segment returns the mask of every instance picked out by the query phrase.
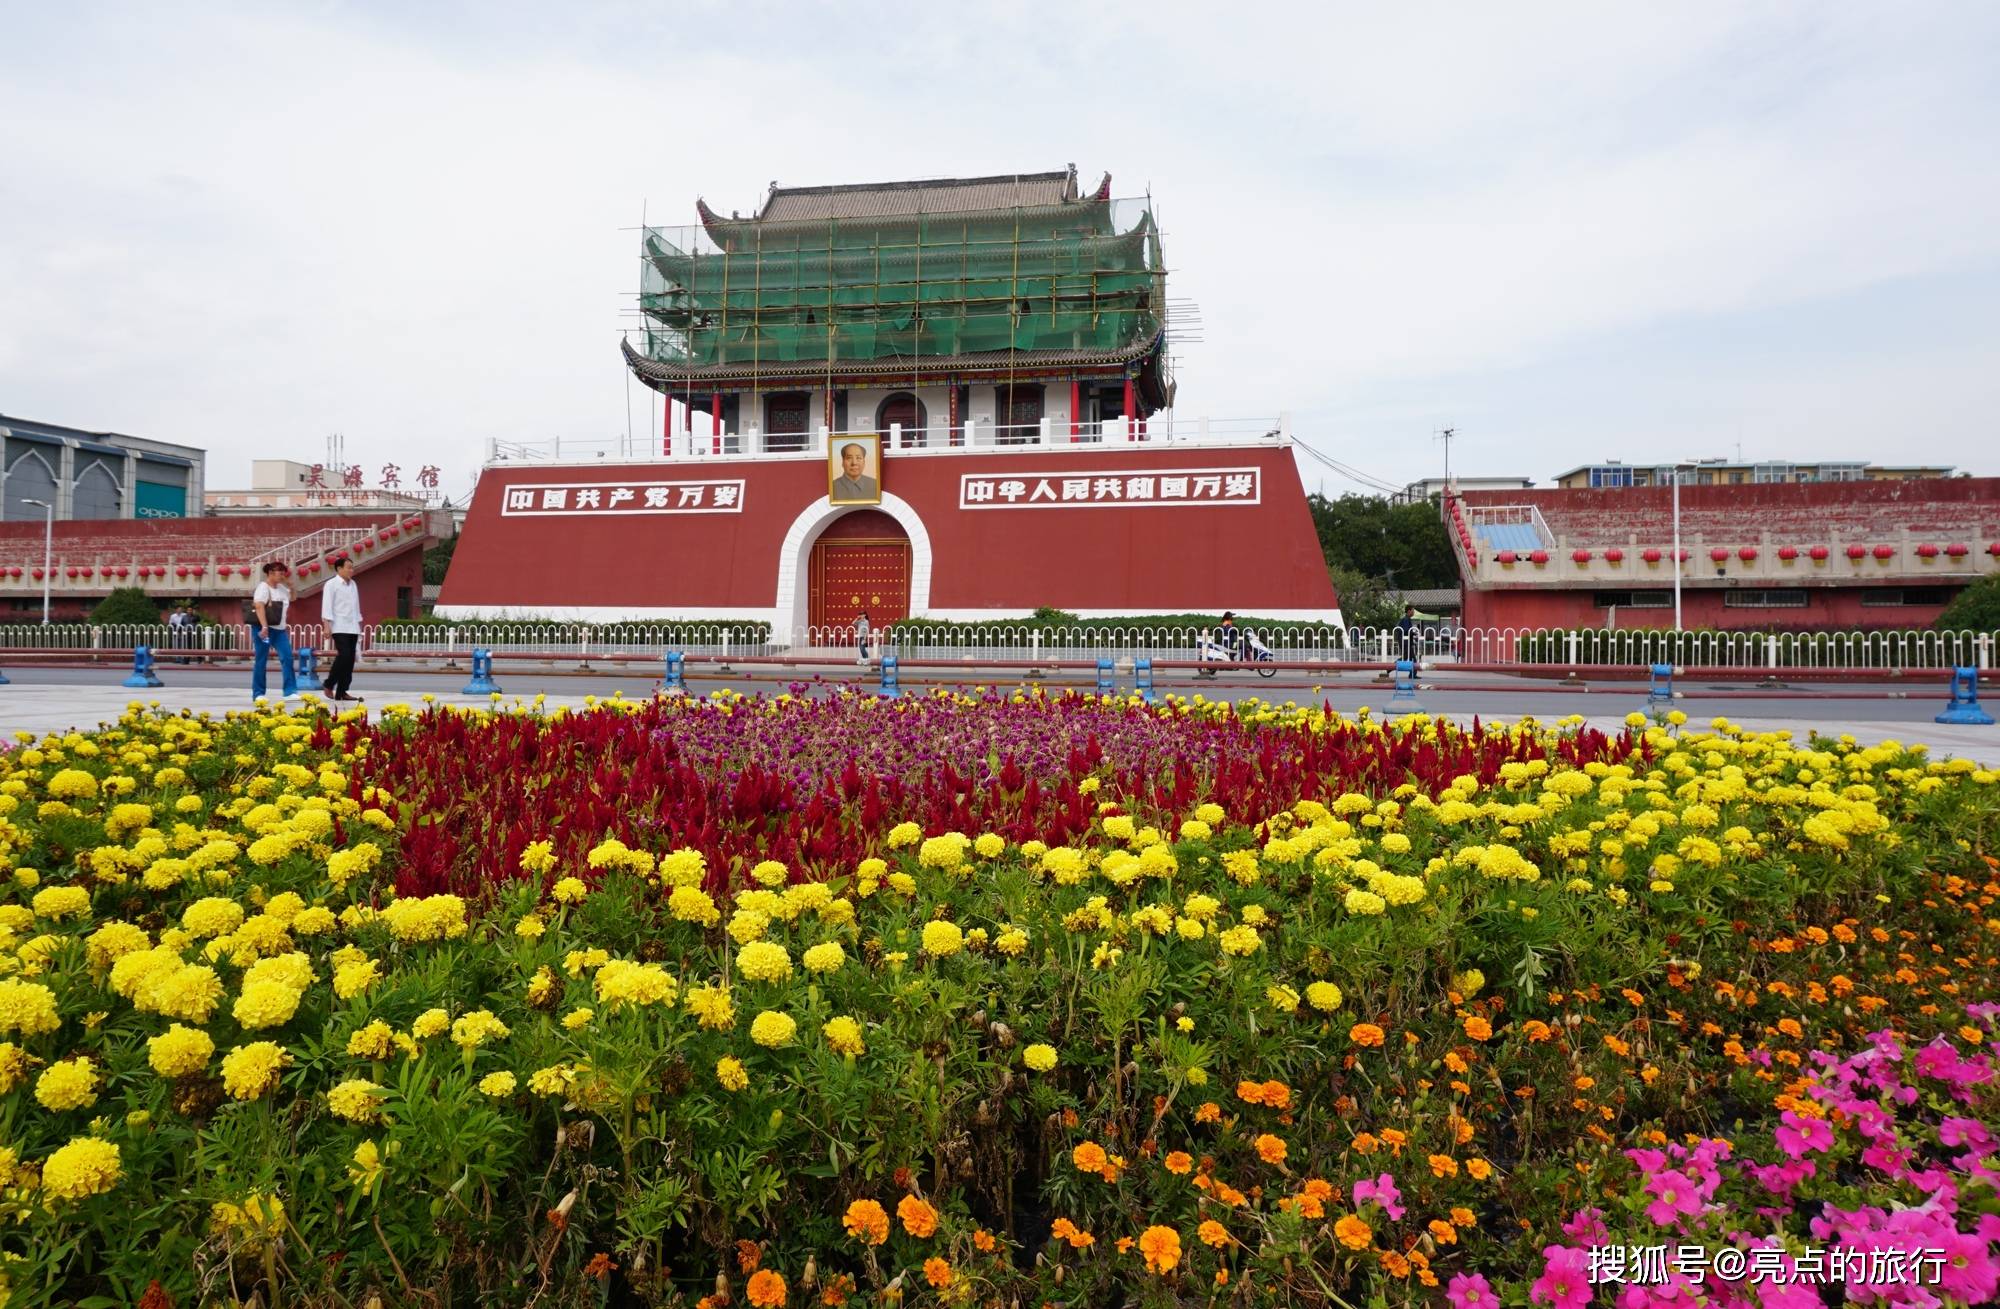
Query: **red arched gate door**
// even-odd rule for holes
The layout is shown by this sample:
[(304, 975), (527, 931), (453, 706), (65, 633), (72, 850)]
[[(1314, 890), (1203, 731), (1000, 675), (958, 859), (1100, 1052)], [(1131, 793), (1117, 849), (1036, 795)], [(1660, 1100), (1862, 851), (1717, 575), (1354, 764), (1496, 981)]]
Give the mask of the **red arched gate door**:
[(876, 628), (908, 617), (911, 561), (910, 543), (904, 529), (892, 516), (880, 510), (868, 509), (848, 513), (828, 524), (812, 547), (809, 564), (809, 621), (814, 627), (851, 626), (857, 615), (865, 611)]

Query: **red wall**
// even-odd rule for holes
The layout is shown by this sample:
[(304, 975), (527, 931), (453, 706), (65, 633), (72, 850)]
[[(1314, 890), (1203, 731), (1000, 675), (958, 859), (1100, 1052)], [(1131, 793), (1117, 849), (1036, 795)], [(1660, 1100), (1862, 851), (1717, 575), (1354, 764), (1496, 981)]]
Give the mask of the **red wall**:
[[(1815, 507), (1856, 506), (1882, 509), (1885, 523), (1893, 522), (1893, 509), (1903, 505), (1948, 506), (1962, 509), (1966, 521), (2000, 522), (2000, 478), (1928, 478), (1902, 481), (1744, 484), (1740, 485), (1682, 485), (1680, 496), (1683, 509), (1742, 511), (1747, 526), (1756, 527), (1758, 514), (1794, 512)], [(1652, 514), (1670, 512), (1671, 487), (1638, 487), (1617, 489), (1560, 488), (1464, 491), (1461, 498), (1467, 506), (1533, 504), (1551, 516), (1551, 527), (1559, 532), (1553, 515), (1565, 509), (1582, 512), (1623, 511)]]
[[(1887, 607), (1863, 606), (1861, 597), (1869, 588), (1807, 588), (1805, 608), (1741, 608), (1725, 606), (1723, 589), (1684, 587), (1682, 595), (1683, 625), (1692, 628), (1734, 629), (1875, 628), (1928, 628), (1944, 606), (1926, 605)], [(1462, 624), (1467, 627), (1604, 627), (1613, 619), (1612, 611), (1594, 605), (1594, 588), (1525, 590), (1465, 589)], [(1614, 614), (1618, 628), (1667, 628), (1673, 625), (1673, 609), (1620, 607)], [(1625, 589), (1607, 585), (1604, 590)]]
[[(1057, 448), (979, 455), (887, 456), (883, 489), (909, 502), (925, 524), (934, 554), (931, 608), (1025, 610), (1044, 604), (1074, 610), (1136, 609), (1156, 612), (1335, 608), (1336, 602), (1290, 450), (1279, 448), (1150, 448), (1139, 446), (1074, 452)], [(492, 611), (585, 606), (642, 609), (685, 607), (766, 610), (776, 603), (782, 539), (799, 513), (826, 501), (826, 468), (820, 460), (706, 460), (655, 465), (490, 467), (481, 476), (439, 603)], [(1112, 507), (959, 509), (961, 476), (1065, 475), (1253, 466), (1261, 471), (1260, 504), (1198, 504), (1153, 508)], [(744, 512), (694, 515), (555, 517), (502, 517), (505, 490), (515, 484), (606, 482), (622, 476), (637, 480), (745, 478)]]
[[(422, 548), (406, 548), (379, 562), (371, 559), (367, 568), (358, 567), (354, 576), (360, 592), (362, 618), (365, 626), (397, 618), (397, 591), (399, 587), (411, 587), (411, 617), (421, 617)], [(324, 590), (322, 585), (298, 601), (294, 611), (298, 624), (314, 624), (321, 622), (321, 603)]]

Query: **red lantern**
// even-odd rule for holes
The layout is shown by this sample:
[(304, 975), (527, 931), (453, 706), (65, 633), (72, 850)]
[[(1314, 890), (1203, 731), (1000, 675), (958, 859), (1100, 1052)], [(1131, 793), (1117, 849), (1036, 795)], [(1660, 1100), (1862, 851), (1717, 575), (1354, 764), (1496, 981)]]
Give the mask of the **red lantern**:
[(1858, 561), (1866, 557), (1867, 552), (1865, 547), (1857, 544), (1848, 546), (1846, 552), (1848, 559)]
[(1605, 549), (1604, 556), (1608, 562), (1615, 564), (1622, 562), (1624, 555), (1622, 549), (1615, 547)]
[(1546, 565), (1549, 559), (1549, 555), (1546, 551), (1538, 549), (1530, 553), (1529, 558), (1532, 563), (1538, 566)]
[(1790, 562), (1796, 559), (1799, 553), (1796, 548), (1788, 546), (1783, 546), (1777, 551), (1777, 555), (1780, 560), (1786, 562)]
[(1747, 563), (1755, 560), (1758, 556), (1757, 548), (1745, 546), (1738, 551), (1738, 556), (1740, 560)]
[[(408, 530), (415, 531), (422, 527), (422, 519), (418, 517), (412, 517), (404, 522), (403, 526)], [(1454, 501), (1452, 505), (1454, 517), (1459, 517), (1458, 502)]]
[(177, 565), (175, 569), (176, 577), (185, 578), (189, 575), (189, 570), (187, 566), (183, 565)]
[(37, 580), (42, 580), (45, 574), (43, 568), (34, 568), (32, 574), (33, 578)]
[(1573, 561), (1578, 564), (1586, 564), (1592, 559), (1592, 551), (1580, 548), (1573, 551), (1572, 556)]
[(1729, 551), (1725, 548), (1718, 547), (1711, 549), (1710, 554), (1711, 560), (1717, 563), (1724, 563), (1729, 557)]
[(8, 574), (10, 578), (19, 579), (23, 573), (23, 569), (18, 566), (11, 566), (8, 570)]
[(66, 576), (72, 580), (77, 578), (79, 574), (79, 570), (75, 566), (71, 566), (66, 569)]
[(1642, 552), (1641, 558), (1648, 564), (1656, 564), (1662, 560), (1663, 552), (1656, 548), (1648, 548)]
[(1880, 561), (1886, 562), (1894, 558), (1896, 551), (1894, 547), (1887, 545), (1877, 545), (1873, 552), (1875, 558)]
[(1829, 557), (1830, 553), (1829, 549), (1822, 545), (1817, 545), (1809, 549), (1809, 554), (1812, 559), (1816, 561), (1824, 561)]
[(116, 576), (123, 580), (128, 574), (128, 568), (121, 566), (115, 570)]
[(1937, 545), (1930, 543), (1922, 543), (1917, 548), (1916, 553), (1920, 558), (1933, 559), (1941, 553)]
[(1502, 550), (1496, 556), (1497, 562), (1504, 566), (1512, 566), (1516, 561), (1518, 556), (1511, 550)]
[(1960, 559), (1969, 554), (1969, 546), (1963, 543), (1952, 543), (1947, 546), (1945, 552), (1950, 558)]
[(2000, 540), (1994, 542), (1990, 542), (1987, 548), (1987, 553), (1992, 556), (2000, 557)]

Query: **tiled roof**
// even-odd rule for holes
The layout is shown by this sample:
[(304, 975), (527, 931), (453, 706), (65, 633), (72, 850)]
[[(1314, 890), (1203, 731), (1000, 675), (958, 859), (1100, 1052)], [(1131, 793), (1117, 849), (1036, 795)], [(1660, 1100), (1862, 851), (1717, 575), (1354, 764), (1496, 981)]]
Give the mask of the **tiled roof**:
[(1154, 349), (1160, 340), (1158, 334), (1142, 342), (1113, 351), (990, 351), (948, 355), (821, 361), (766, 361), (760, 367), (741, 362), (685, 368), (652, 360), (625, 342), (620, 343), (627, 363), (642, 382), (655, 386), (695, 380), (712, 381), (764, 377), (823, 376), (842, 378), (874, 376), (893, 377), (979, 372), (1004, 369), (1025, 371), (1042, 366), (1092, 366), (1124, 363), (1142, 357)]
[(944, 213), (1059, 205), (1077, 199), (1078, 191), (1074, 170), (1024, 174), (861, 184), (773, 188), (757, 218), (761, 221), (804, 221), (889, 217), (926, 213)]

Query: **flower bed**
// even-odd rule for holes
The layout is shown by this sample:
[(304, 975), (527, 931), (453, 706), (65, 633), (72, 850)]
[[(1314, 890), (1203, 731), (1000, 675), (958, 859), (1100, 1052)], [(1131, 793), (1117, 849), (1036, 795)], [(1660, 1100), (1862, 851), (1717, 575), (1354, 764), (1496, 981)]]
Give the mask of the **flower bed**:
[[(678, 1304), (1414, 1304), (1587, 1304), (1609, 1250), (1699, 1250), (1718, 1303), (1829, 1303), (1799, 1279), (1814, 1250), (1939, 1250), (1929, 1294), (1964, 1304), (1991, 1300), (2000, 1235), (1995, 1167), (1996, 775), (1903, 749), (1707, 732), (1367, 723), (1289, 707), (947, 697), (664, 701), (552, 716), (392, 708), (381, 715), (129, 716), (110, 732), (26, 741), (0, 763), (0, 1169), (0, 1268), (24, 1304)], [(1636, 1286), (1625, 1264), (1619, 1305), (1685, 1303), (1690, 1285)]]

